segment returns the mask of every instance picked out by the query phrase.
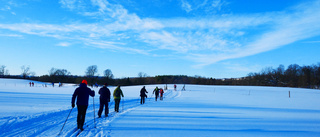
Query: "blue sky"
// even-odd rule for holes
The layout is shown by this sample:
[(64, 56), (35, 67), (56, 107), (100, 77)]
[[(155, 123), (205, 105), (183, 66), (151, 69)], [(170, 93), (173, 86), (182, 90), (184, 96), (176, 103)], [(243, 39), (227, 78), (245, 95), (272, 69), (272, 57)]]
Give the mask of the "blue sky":
[(320, 39), (320, 0), (270, 0), (266, 1), (254, 0), (48, 0), (0, 0), (0, 65), (5, 65), (11, 75), (21, 74), (21, 66), (26, 65), (39, 76), (46, 75), (51, 68), (67, 69), (73, 75), (84, 75), (86, 68), (91, 65), (98, 65), (99, 75), (103, 75), (104, 69), (110, 69), (116, 78), (129, 77), (136, 77), (140, 71), (150, 76), (163, 75), (179, 75), (198, 76), (218, 78), (242, 77), (251, 72), (258, 72), (267, 67), (277, 68), (281, 63), (286, 67), (291, 64), (310, 65), (319, 63)]

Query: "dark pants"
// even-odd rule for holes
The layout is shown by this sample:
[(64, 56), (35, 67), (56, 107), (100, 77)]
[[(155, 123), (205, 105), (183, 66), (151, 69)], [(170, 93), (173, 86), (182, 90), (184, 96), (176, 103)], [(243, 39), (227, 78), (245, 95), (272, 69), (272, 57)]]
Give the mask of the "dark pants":
[(157, 102), (157, 98), (159, 97), (159, 94), (155, 94), (155, 99)]
[(105, 106), (105, 116), (108, 116), (109, 113), (108, 102), (103, 102), (105, 101), (100, 100), (100, 107), (98, 112), (98, 116), (101, 117), (102, 112)]
[(163, 95), (160, 95), (160, 100), (163, 100)]
[(77, 120), (78, 128), (81, 128), (79, 129), (83, 128), (83, 127), (85, 120), (86, 113), (88, 106), (86, 105), (77, 105), (78, 113)]
[(119, 108), (120, 100), (122, 99), (114, 99), (115, 103), (115, 111), (118, 112), (119, 112)]
[(145, 97), (141, 97), (141, 102), (139, 103), (144, 104), (145, 102)]

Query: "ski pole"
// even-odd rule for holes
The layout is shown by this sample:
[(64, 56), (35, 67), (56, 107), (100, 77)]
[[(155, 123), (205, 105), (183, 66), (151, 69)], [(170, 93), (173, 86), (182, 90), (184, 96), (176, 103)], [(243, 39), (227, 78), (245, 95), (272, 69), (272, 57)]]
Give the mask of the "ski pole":
[(122, 97), (122, 113), (123, 111), (124, 99), (124, 97)]
[(94, 96), (93, 99), (93, 103), (94, 115), (94, 125), (95, 123), (94, 128), (96, 128), (96, 124), (95, 115), (95, 109), (94, 100)]
[(113, 100), (109, 103), (109, 107), (107, 108), (110, 108), (112, 106)]
[(60, 135), (67, 121), (69, 116), (70, 116), (71, 113), (73, 108), (72, 108), (69, 113), (65, 122), (64, 123), (64, 124), (58, 135)]
[(139, 103), (139, 102), (142, 97), (139, 97), (137, 101), (138, 101), (138, 105)]

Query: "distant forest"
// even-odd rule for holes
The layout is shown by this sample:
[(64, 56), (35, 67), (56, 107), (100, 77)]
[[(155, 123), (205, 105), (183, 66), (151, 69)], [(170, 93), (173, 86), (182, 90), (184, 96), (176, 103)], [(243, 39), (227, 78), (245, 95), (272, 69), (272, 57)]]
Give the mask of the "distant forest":
[(190, 84), (213, 85), (234, 85), (257, 86), (267, 86), (290, 87), (297, 87), (319, 89), (320, 85), (320, 62), (318, 65), (302, 66), (295, 64), (289, 65), (286, 70), (283, 64), (276, 68), (268, 67), (257, 73), (249, 73), (246, 77), (236, 78), (231, 78), (219, 79), (196, 76), (174, 75), (162, 75), (151, 77), (144, 73), (140, 72), (137, 77), (113, 78), (113, 75), (110, 69), (106, 69), (104, 72), (104, 76), (96, 76), (97, 72), (97, 66), (95, 65), (89, 66), (86, 71), (85, 76), (79, 76), (71, 75), (71, 73), (64, 69), (59, 69), (53, 68), (49, 71), (49, 75), (37, 76), (32, 76), (36, 73), (30, 71), (29, 67), (22, 66), (22, 75), (10, 75), (4, 66), (0, 66), (0, 78), (12, 78), (27, 79), (45, 82), (64, 83), (80, 83), (83, 79), (87, 80), (89, 85), (93, 85), (97, 84), (102, 85), (107, 82), (110, 85), (121, 85), (125, 86), (132, 85), (164, 84)]

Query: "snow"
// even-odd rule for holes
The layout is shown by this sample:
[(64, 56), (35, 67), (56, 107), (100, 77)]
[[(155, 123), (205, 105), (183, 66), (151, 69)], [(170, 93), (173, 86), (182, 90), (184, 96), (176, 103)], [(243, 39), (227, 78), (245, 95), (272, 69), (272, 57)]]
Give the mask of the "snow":
[[(168, 85), (168, 90), (165, 90), (165, 97), (163, 101), (155, 101), (151, 91), (157, 86), (163, 88), (165, 85), (145, 85), (148, 92), (148, 97), (144, 105), (140, 105), (139, 91), (144, 86), (127, 86), (121, 87), (125, 96), (122, 101), (119, 114), (114, 112), (114, 102), (111, 102), (109, 117), (97, 118), (97, 114), (94, 116), (94, 112), (97, 113), (99, 105), (99, 96), (97, 92), (100, 88), (92, 88), (97, 94), (94, 98), (95, 106), (94, 110), (92, 97), (89, 101), (90, 104), (87, 111), (85, 130), (78, 135), (81, 136), (104, 136), (113, 137), (128, 136), (132, 137), (151, 136), (225, 136), (294, 136), (320, 136), (320, 91), (311, 89), (293, 88), (268, 87), (250, 86), (215, 86), (193, 85), (186, 85), (186, 91), (180, 91), (183, 85), (177, 85), (177, 91), (174, 91), (173, 85)], [(44, 83), (35, 81), (35, 87), (29, 87), (29, 80), (6, 79), (0, 79), (0, 136), (57, 136), (61, 129), (70, 111), (70, 116), (64, 128), (59, 136), (64, 137), (75, 136), (80, 132), (76, 129), (77, 108), (71, 109), (71, 97), (74, 91), (77, 86), (73, 84), (66, 84), (62, 87), (53, 87), (49, 84), (44, 88)], [(110, 91), (114, 91), (115, 87), (109, 87)], [(96, 118), (96, 128), (94, 128), (95, 123), (94, 118)]]

